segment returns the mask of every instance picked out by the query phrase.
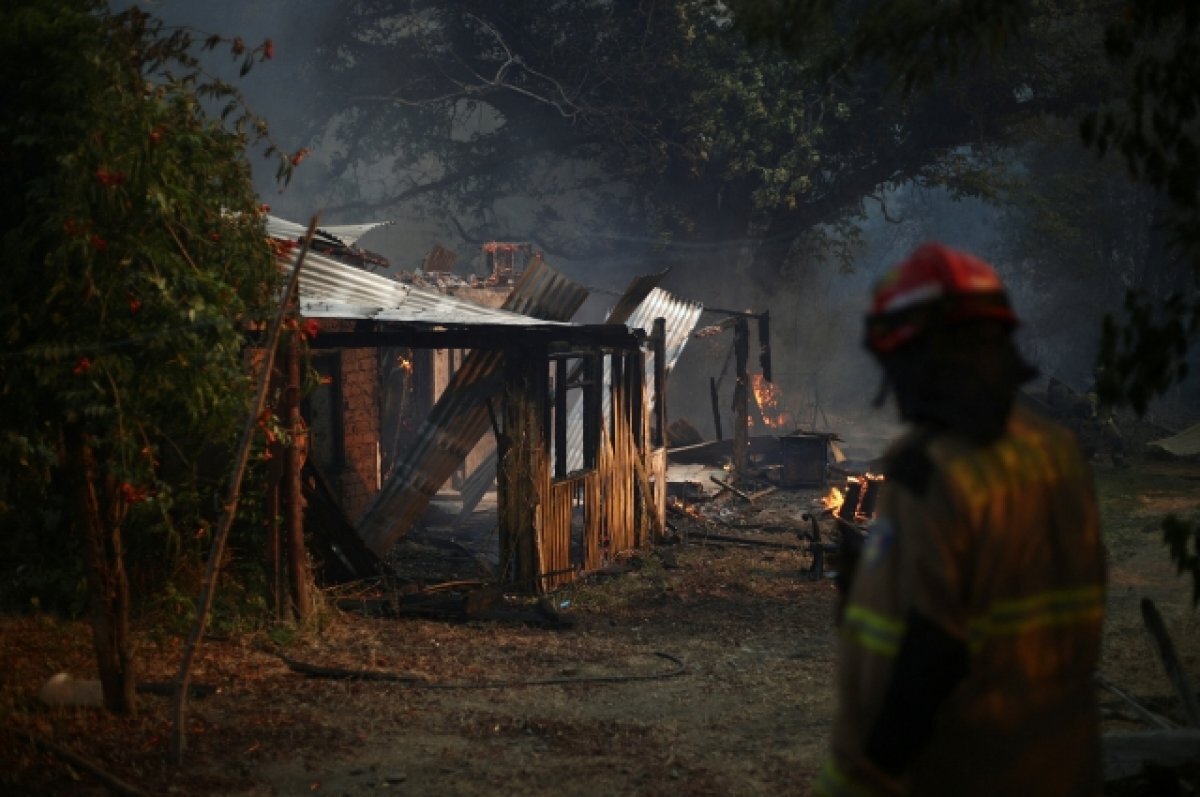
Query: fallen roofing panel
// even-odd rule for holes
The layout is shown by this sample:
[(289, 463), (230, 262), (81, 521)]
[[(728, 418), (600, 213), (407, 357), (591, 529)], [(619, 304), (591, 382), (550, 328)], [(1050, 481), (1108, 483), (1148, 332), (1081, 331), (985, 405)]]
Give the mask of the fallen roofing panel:
[[(503, 351), (476, 349), (469, 353), (423, 423), (413, 444), (358, 523), (359, 534), (368, 548), (382, 557), (423, 513), (431, 499), (490, 428), (487, 400), (500, 390), (504, 357)], [(519, 312), (541, 320), (567, 321), (586, 300), (587, 292), (536, 257), (527, 267), (502, 309)]]
[[(375, 229), (391, 225), (393, 221), (381, 221), (368, 223), (348, 225), (325, 225), (317, 227), (317, 234), (326, 236), (347, 246), (352, 246), (356, 244), (357, 240), (367, 233)], [(303, 239), (307, 232), (305, 225), (268, 215), (266, 223), (267, 233), (272, 237), (286, 240), (297, 241)]]
[[(298, 290), (300, 316), (316, 318), (330, 318), (452, 325), (463, 324), (494, 324), (516, 326), (545, 326), (558, 322), (534, 317), (510, 310), (490, 308), (429, 289), (408, 285), (316, 253), (309, 252), (302, 267)], [(281, 255), (289, 271), (293, 263), (291, 255)], [(551, 280), (548, 290), (553, 291), (558, 285)]]

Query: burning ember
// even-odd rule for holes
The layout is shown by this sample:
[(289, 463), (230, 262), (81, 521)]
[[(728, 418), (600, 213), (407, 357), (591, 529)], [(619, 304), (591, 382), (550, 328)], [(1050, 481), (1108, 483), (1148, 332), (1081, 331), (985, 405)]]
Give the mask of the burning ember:
[(411, 373), (413, 369), (413, 365), (412, 360), (402, 355), (396, 356), (395, 366), (409, 373)]
[(704, 519), (704, 515), (693, 505), (686, 503), (677, 496), (668, 496), (667, 501), (667, 508), (677, 514), (686, 516), (697, 519)]
[(836, 487), (833, 487), (828, 495), (822, 499), (824, 508), (830, 512), (837, 513), (843, 504), (845, 499), (844, 493)]
[(875, 515), (875, 507), (879, 491), (885, 479), (882, 475), (867, 473), (860, 477), (851, 476), (847, 478), (844, 490), (834, 487), (828, 496), (823, 499), (824, 508), (846, 522), (858, 522), (870, 520)]
[(782, 409), (782, 391), (776, 384), (766, 381), (761, 373), (756, 373), (751, 376), (751, 384), (753, 395), (758, 406), (764, 423), (768, 428), (780, 431), (794, 427), (792, 414)]

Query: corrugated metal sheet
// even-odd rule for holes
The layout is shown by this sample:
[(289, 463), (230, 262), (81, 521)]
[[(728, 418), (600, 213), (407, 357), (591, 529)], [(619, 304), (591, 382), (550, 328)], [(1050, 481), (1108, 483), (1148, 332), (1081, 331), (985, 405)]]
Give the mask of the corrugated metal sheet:
[[(606, 318), (606, 324), (625, 324), (638, 308), (657, 287), (668, 271), (636, 277), (632, 280)], [(498, 457), (494, 449), (468, 477), (461, 490), (462, 504), (456, 523), (465, 522), (494, 482)], [(573, 448), (577, 450), (576, 461), (582, 463), (582, 449), (581, 404), (569, 410), (568, 426), (574, 436)], [(577, 371), (569, 377), (572, 381), (579, 376)], [(638, 329), (643, 327), (631, 324), (629, 328)], [(608, 396), (606, 391), (603, 399), (608, 402)], [(554, 448), (553, 440), (551, 446), (552, 453)]]
[[(392, 221), (382, 221), (361, 224), (322, 226), (318, 227), (317, 234), (323, 234), (345, 245), (350, 246), (355, 244), (359, 238), (372, 230), (382, 227), (392, 225)], [(267, 233), (272, 237), (286, 240), (297, 241), (303, 239), (307, 231), (306, 226), (277, 217), (268, 215), (266, 223)]]
[[(702, 304), (677, 298), (661, 288), (654, 288), (630, 316), (625, 325), (632, 329), (642, 329), (649, 333), (656, 318), (663, 317), (666, 322), (665, 358), (667, 372), (671, 371), (677, 362), (695, 327), (703, 310)], [(648, 372), (647, 384), (653, 384), (653, 372), (652, 367)]]
[[(484, 323), (517, 326), (547, 326), (547, 320), (535, 318), (518, 310), (488, 308), (429, 289), (405, 284), (310, 251), (302, 268), (298, 289), (300, 314), (305, 317), (371, 320), (452, 325), (457, 324)], [(551, 293), (550, 302), (558, 284), (536, 268), (533, 272), (534, 278), (543, 282), (538, 287)], [(290, 256), (285, 259), (289, 271), (293, 262)]]
[[(628, 316), (624, 323), (631, 329), (642, 329), (648, 333), (652, 330), (654, 319), (661, 317), (665, 319), (665, 342), (664, 353), (667, 373), (671, 371), (677, 362), (698, 321), (703, 309), (701, 303), (680, 299), (660, 288), (654, 287)], [(569, 472), (583, 467), (583, 441), (582, 400), (576, 399), (569, 408), (567, 465)], [(654, 362), (651, 356), (646, 358), (645, 384), (649, 403), (653, 401)], [(610, 416), (610, 396), (608, 390), (602, 392), (605, 418)], [(606, 358), (604, 376), (606, 385), (610, 380), (609, 362)]]
[[(367, 547), (380, 556), (385, 555), (392, 546), (423, 513), (431, 499), (491, 426), (486, 402), (499, 391), (502, 376), (503, 353), (495, 350), (474, 350), (465, 359), (423, 424), (413, 445), (358, 523), (358, 531)], [(503, 308), (511, 312), (520, 312), (543, 321), (567, 321), (586, 300), (587, 291), (552, 269), (538, 257), (528, 265)]]

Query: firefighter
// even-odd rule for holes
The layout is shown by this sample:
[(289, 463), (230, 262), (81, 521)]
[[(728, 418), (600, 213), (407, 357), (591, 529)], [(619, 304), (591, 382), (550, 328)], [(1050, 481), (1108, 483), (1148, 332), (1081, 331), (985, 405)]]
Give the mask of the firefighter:
[(1068, 796), (1100, 794), (1103, 780), (1093, 674), (1099, 654), (1105, 575), (1097, 509), (1089, 467), (1069, 431), (1015, 403), (1018, 387), (1036, 373), (1020, 356), (1011, 337), (1017, 321), (1001, 281), (989, 265), (970, 255), (933, 242), (922, 246), (890, 272), (876, 288), (866, 326), (866, 347), (876, 356), (909, 430), (889, 451), (878, 511), (842, 605), (837, 677), (838, 703), (830, 756), (814, 787), (822, 795)]

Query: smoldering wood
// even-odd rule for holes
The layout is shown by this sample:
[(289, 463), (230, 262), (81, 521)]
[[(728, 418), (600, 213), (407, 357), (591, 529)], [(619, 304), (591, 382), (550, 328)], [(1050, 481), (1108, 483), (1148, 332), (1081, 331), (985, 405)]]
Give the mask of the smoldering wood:
[(746, 474), (749, 413), (749, 382), (748, 365), (749, 343), (748, 323), (744, 317), (739, 317), (736, 322), (734, 342), (736, 378), (733, 401), (734, 425), (734, 446), (731, 464), (734, 478), (742, 476)]
[(767, 382), (773, 382), (771, 349), (770, 340), (770, 314), (768, 309), (758, 316), (758, 337), (760, 349), (759, 360), (761, 373)]
[(710, 377), (710, 396), (714, 427), (715, 438), (718, 442), (724, 440), (722, 427), (719, 397), (717, 382), (716, 377)]

